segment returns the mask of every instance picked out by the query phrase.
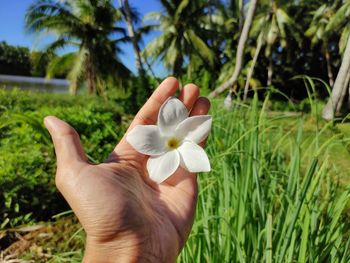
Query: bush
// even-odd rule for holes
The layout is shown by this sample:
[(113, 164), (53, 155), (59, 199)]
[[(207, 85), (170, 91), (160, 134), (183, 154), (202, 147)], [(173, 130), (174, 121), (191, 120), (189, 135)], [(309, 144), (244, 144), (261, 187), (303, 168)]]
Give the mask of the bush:
[(100, 162), (106, 158), (122, 135), (125, 129), (121, 123), (122, 109), (114, 104), (98, 98), (82, 96), (73, 97), (65, 95), (38, 94), (23, 92), (17, 90), (11, 92), (0, 90), (0, 190), (0, 216), (1, 228), (9, 225), (13, 226), (33, 220), (47, 220), (53, 215), (68, 209), (67, 204), (57, 191), (54, 184), (55, 164), (55, 156), (50, 137), (42, 123), (43, 118), (48, 115), (54, 115), (70, 123), (79, 133), (87, 154), (92, 161)]

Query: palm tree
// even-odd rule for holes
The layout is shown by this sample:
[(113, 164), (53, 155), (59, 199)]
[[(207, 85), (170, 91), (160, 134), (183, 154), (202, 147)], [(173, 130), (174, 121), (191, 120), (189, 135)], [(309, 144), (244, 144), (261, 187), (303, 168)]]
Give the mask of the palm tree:
[(248, 92), (251, 80), (253, 76), (254, 70), (256, 64), (261, 50), (263, 45), (263, 35), (261, 34), (258, 36), (257, 43), (254, 55), (250, 66), (249, 69), (246, 80), (244, 88), (243, 99), (244, 102), (246, 100), (248, 96)]
[(192, 1), (184, 0), (162, 0), (160, 1), (164, 8), (163, 12), (156, 12), (146, 15), (150, 19), (157, 19), (160, 23), (153, 28), (159, 30), (163, 33), (146, 46), (144, 53), (145, 57), (150, 57), (153, 61), (159, 58), (164, 62), (165, 66), (177, 76), (181, 76), (183, 72), (183, 67), (186, 61), (189, 60), (189, 66), (192, 66), (200, 61), (210, 67), (214, 67), (216, 59), (213, 51), (209, 46), (206, 40), (206, 36), (210, 34), (209, 30), (205, 25), (208, 13), (213, 1), (208, 1), (196, 0)]
[(251, 37), (259, 39), (260, 36), (265, 47), (265, 55), (269, 60), (267, 76), (267, 86), (270, 86), (272, 83), (273, 71), (273, 48), (277, 46), (281, 48), (286, 48), (288, 44), (288, 40), (293, 38), (298, 40), (300, 39), (298, 29), (295, 22), (287, 13), (287, 7), (288, 1), (278, 0), (274, 0), (270, 1), (263, 1), (254, 20), (253, 25), (251, 31)]
[(121, 5), (122, 7), (122, 13), (125, 21), (127, 25), (128, 33), (129, 36), (131, 40), (133, 47), (135, 56), (136, 66), (138, 73), (141, 78), (145, 78), (145, 72), (142, 61), (141, 52), (139, 44), (139, 39), (137, 38), (137, 34), (135, 33), (134, 24), (134, 20), (138, 20), (138, 16), (132, 10), (130, 7), (129, 2), (128, 0), (123, 0)]
[[(209, 94), (209, 97), (215, 97), (227, 89), (235, 85), (237, 82), (243, 66), (243, 62), (245, 45), (248, 39), (249, 33), (253, 20), (255, 12), (257, 5), (257, 0), (251, 0), (249, 3), (249, 7), (246, 18), (243, 25), (242, 32), (241, 32), (238, 44), (236, 55), (236, 61), (235, 68), (230, 78)], [(230, 91), (229, 96), (231, 97), (231, 93)]]
[(350, 22), (349, 24), (350, 16), (350, 1), (345, 1), (332, 17), (326, 27), (326, 32), (341, 31), (341, 35), (339, 43), (340, 53), (344, 53), (343, 54), (342, 62), (333, 87), (332, 92), (328, 101), (322, 112), (322, 117), (327, 120), (333, 120), (335, 116), (339, 114), (341, 110), (344, 100), (350, 81)]
[[(139, 90), (136, 90), (138, 100), (143, 104), (144, 100), (151, 94), (151, 89), (147, 82), (148, 82), (145, 69), (143, 63), (144, 62), (150, 71), (155, 80), (156, 77), (151, 67), (145, 58), (143, 59), (141, 51), (140, 44), (142, 41), (142, 37), (147, 34), (152, 30), (152, 26), (148, 25), (144, 25), (140, 26), (140, 16), (136, 9), (131, 7), (128, 0), (120, 0), (120, 10), (123, 16), (123, 18), (127, 26), (128, 34), (129, 37), (133, 46), (135, 61), (136, 68), (138, 72), (138, 79), (139, 85), (135, 85), (135, 88), (139, 87), (143, 87), (143, 91)], [(136, 24), (138, 27), (134, 28)]]
[(107, 79), (113, 76), (120, 79), (129, 75), (129, 71), (119, 60), (117, 55), (120, 50), (117, 44), (125, 40), (125, 33), (123, 29), (116, 26), (116, 22), (121, 19), (121, 15), (108, 0), (67, 0), (63, 1), (47, 0), (40, 0), (30, 6), (26, 14), (26, 29), (32, 33), (52, 33), (58, 37), (50, 44), (45, 49), (46, 53), (53, 53), (60, 49), (65, 49), (69, 48), (72, 52), (67, 53), (52, 60), (47, 69), (47, 77), (51, 77), (57, 73), (66, 70), (69, 72), (67, 76), (70, 81), (70, 89), (71, 93), (75, 94), (79, 83), (86, 79), (89, 94), (102, 93)]
[(331, 37), (335, 34), (329, 34), (326, 30), (327, 25), (329, 24), (330, 20), (334, 15), (334, 4), (331, 6), (326, 4), (322, 4), (314, 13), (313, 18), (309, 27), (305, 33), (305, 35), (311, 39), (311, 43), (313, 46), (321, 42), (321, 49), (326, 61), (327, 66), (327, 70), (330, 88), (334, 85), (334, 80), (331, 63), (330, 46)]

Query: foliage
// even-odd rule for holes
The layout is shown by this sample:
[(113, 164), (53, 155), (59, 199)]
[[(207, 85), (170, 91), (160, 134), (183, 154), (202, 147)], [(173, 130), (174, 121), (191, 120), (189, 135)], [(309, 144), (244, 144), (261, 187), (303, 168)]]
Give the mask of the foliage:
[[(272, 83), (273, 87), (293, 98), (299, 100), (307, 97), (306, 91), (300, 88), (302, 84), (291, 80), (295, 75), (304, 74), (328, 80), (331, 85), (333, 77), (339, 68), (349, 29), (348, 24), (348, 2), (313, 0), (295, 2), (281, 0), (267, 1), (259, 1), (254, 24), (245, 52), (245, 64), (237, 88), (243, 88), (251, 60), (257, 49), (257, 37), (262, 35), (264, 55), (260, 55), (256, 64), (253, 78), (250, 82), (252, 88), (259, 88), (265, 83)], [(41, 33), (48, 32), (60, 36), (46, 47), (46, 53), (36, 52), (31, 53), (32, 74), (41, 76), (44, 72), (44, 68), (48, 70), (46, 76), (51, 77), (56, 76), (63, 77), (69, 75), (73, 91), (78, 84), (91, 90), (98, 89), (97, 93), (104, 96), (118, 92), (109, 89), (130, 89), (126, 92), (140, 91), (137, 95), (139, 104), (144, 98), (144, 90), (138, 90), (129, 85), (130, 75), (117, 57), (121, 52), (119, 43), (131, 40), (126, 34), (125, 25), (120, 23), (125, 10), (116, 8), (111, 1), (104, 0), (94, 1), (85, 0), (56, 2), (52, 0), (41, 0), (35, 2), (28, 10), (26, 18), (27, 29), (31, 32)], [(188, 1), (167, 0), (160, 2), (163, 7), (161, 12), (148, 14), (144, 20), (150, 19), (151, 23), (141, 24), (137, 9), (131, 8), (131, 19), (135, 29), (135, 41), (141, 45), (142, 34), (158, 29), (161, 33), (143, 49), (143, 69), (149, 68), (147, 57), (153, 61), (160, 61), (184, 82), (201, 82), (205, 79), (205, 89), (213, 89), (223, 82), (232, 73), (237, 42), (242, 22), (242, 15), (247, 9), (248, 1), (231, 0), (231, 1), (205, 0)], [(329, 95), (325, 89), (320, 89), (319, 94), (323, 98)], [(61, 49), (70, 51), (57, 56)], [(137, 85), (141, 86), (145, 79), (140, 78)], [(244, 2), (245, 8), (239, 7)], [(96, 68), (88, 67), (89, 63)]]
[[(339, 157), (344, 153), (349, 153), (349, 141), (343, 131), (349, 131), (346, 123), (332, 127), (319, 121), (317, 115), (323, 104), (312, 99), (328, 95), (328, 87), (322, 80), (315, 84), (308, 78), (293, 78), (303, 73), (327, 81), (327, 56), (332, 58), (328, 73), (339, 68), (340, 56), (349, 33), (349, 1), (296, 0), (259, 1), (259, 10), (244, 59), (248, 62), (255, 52), (257, 35), (263, 36), (265, 44), (265, 56), (259, 56), (254, 76), (259, 97), (285, 98), (285, 101), (266, 101), (259, 103), (256, 95), (250, 104), (244, 104), (237, 98), (233, 110), (228, 111), (220, 108), (221, 100), (213, 101), (214, 128), (207, 147), (213, 169), (212, 173), (199, 175), (200, 194), (198, 198), (197, 217), (190, 237), (178, 262), (350, 262), (350, 225), (346, 219), (349, 209), (350, 191), (341, 180), (349, 181), (347, 172), (346, 179), (338, 177), (349, 164)], [(71, 123), (79, 132), (91, 162), (103, 161), (125, 130), (121, 115), (123, 111), (115, 102), (129, 113), (134, 113), (147, 97), (143, 95), (145, 84), (155, 88), (157, 79), (148, 77), (148, 84), (136, 77), (119, 80), (127, 72), (116, 56), (120, 51), (117, 44), (125, 40), (123, 29), (116, 25), (122, 16), (109, 1), (67, 1), (39, 0), (28, 9), (27, 28), (37, 32), (48, 31), (58, 33), (59, 38), (48, 46), (45, 54), (30, 54), (27, 49), (0, 43), (0, 70), (12, 69), (11, 74), (30, 74), (30, 59), (41, 63), (32, 73), (42, 75), (44, 65), (48, 63), (48, 76), (65, 75), (67, 70), (74, 86), (87, 77), (109, 101), (81, 96), (73, 97), (0, 91), (0, 228), (16, 226), (20, 224), (50, 219), (52, 215), (68, 209), (67, 205), (54, 187), (55, 159), (50, 137), (41, 123), (44, 115), (53, 114)], [(232, 70), (239, 31), (240, 13), (237, 0), (227, 1), (212, 1), (162, 0), (163, 12), (148, 15), (160, 23), (155, 27), (163, 32), (145, 49), (144, 54), (155, 60), (159, 59), (185, 82), (197, 82), (205, 94), (222, 80), (216, 80), (220, 73), (226, 77)], [(82, 256), (83, 234), (79, 232), (79, 246), (69, 247), (69, 241), (56, 250), (51, 262), (80, 261)], [(268, 79), (266, 68), (273, 65), (274, 69), (273, 85), (268, 92), (258, 86)], [(71, 52), (56, 57), (53, 52), (71, 45), (77, 47)], [(243, 87), (248, 63), (237, 85)], [(150, 25), (136, 33), (139, 41), (143, 30), (149, 31)], [(32, 259), (32, 255), (26, 254), (24, 259)], [(291, 103), (295, 99), (302, 101), (297, 104)], [(114, 72), (119, 74), (117, 79), (113, 77)], [(113, 41), (117, 31), (119, 38)]]
[[(267, 100), (260, 106), (255, 96), (251, 104), (243, 105), (236, 99), (233, 110), (228, 111), (221, 108), (222, 100), (214, 101), (212, 113), (214, 121), (213, 131), (208, 141), (207, 148), (213, 169), (211, 173), (198, 175), (199, 193), (196, 219), (189, 239), (178, 260), (180, 262), (326, 262), (348, 262), (350, 258), (349, 241), (350, 225), (346, 219), (350, 198), (350, 190), (338, 183), (336, 170), (331, 164), (331, 147), (335, 142), (341, 145), (346, 142), (346, 138), (341, 138), (337, 135), (326, 136), (328, 126), (322, 127), (317, 125), (317, 119), (308, 125), (310, 116), (295, 115), (289, 116), (283, 113), (272, 113), (267, 110), (267, 106), (274, 103)], [(53, 250), (51, 262), (80, 262), (82, 258), (84, 236), (77, 225), (70, 231), (64, 233), (65, 237), (58, 247)], [(40, 257), (27, 252), (22, 256), (26, 259), (34, 259), (39, 263)], [(58, 234), (51, 240), (46, 240), (44, 246), (51, 247)], [(317, 107), (310, 96), (309, 106)]]
[[(45, 77), (46, 75), (46, 70), (51, 60), (58, 57), (54, 54), (49, 55), (49, 54), (38, 51), (32, 51), (31, 54), (31, 75), (37, 77)], [(61, 74), (57, 73), (54, 77), (60, 78), (64, 78), (67, 76), (67, 72), (61, 72)]]
[(187, 58), (189, 61), (189, 68), (194, 63), (199, 61), (212, 68), (215, 64), (216, 60), (215, 56), (213, 52), (206, 41), (206, 37), (208, 34), (212, 35), (213, 28), (209, 30), (206, 26), (208, 17), (211, 17), (209, 12), (213, 5), (212, 1), (192, 1), (184, 0), (180, 1), (162, 0), (161, 3), (164, 8), (164, 12), (156, 12), (148, 14), (148, 18), (158, 20), (159, 24), (154, 26), (154, 29), (161, 30), (163, 33), (148, 44), (144, 51), (144, 55), (155, 60), (160, 57), (163, 61), (166, 67), (178, 76), (182, 76), (183, 65)]
[[(57, 35), (56, 39), (46, 47), (46, 54), (52, 54), (58, 50), (64, 48), (71, 47), (74, 51), (66, 53), (61, 56), (53, 58), (48, 66), (47, 76), (52, 77), (58, 72), (69, 70), (68, 79), (70, 80), (71, 92), (75, 94), (79, 84), (86, 78), (89, 93), (99, 93), (103, 94), (105, 85), (106, 78), (112, 78), (120, 82), (129, 75), (129, 71), (119, 60), (117, 56), (121, 51), (117, 44), (125, 40), (124, 34), (124, 29), (116, 26), (117, 21), (121, 20), (121, 15), (117, 11), (110, 1), (105, 0), (93, 1), (82, 0), (76, 1), (71, 0), (58, 2), (53, 0), (38, 0), (28, 8), (26, 16), (26, 29), (30, 32), (39, 34), (47, 32)], [(118, 34), (122, 36), (117, 38)]]
[(31, 62), (29, 49), (25, 47), (16, 46), (12, 46), (3, 41), (4, 42), (0, 42), (0, 74), (18, 75), (22, 75), (27, 76), (31, 75)]
[(125, 127), (121, 124), (121, 108), (116, 106), (111, 102), (107, 102), (101, 99), (89, 98), (84, 96), (70, 97), (59, 95), (48, 95), (34, 94), (17, 91), (8, 92), (0, 90), (0, 189), (1, 227), (17, 225), (32, 220), (48, 220), (51, 216), (68, 208), (64, 200), (58, 193), (54, 185), (55, 159), (53, 148), (49, 136), (42, 123), (43, 117), (49, 115), (54, 115), (67, 121), (81, 134), (81, 138), (87, 153), (91, 161), (103, 161), (108, 155), (123, 132)]
[[(3, 41), (4, 42), (0, 42), (0, 74), (11, 75), (31, 76), (38, 77), (44, 77), (46, 74), (46, 69), (49, 63), (49, 59), (57, 58), (57, 55), (53, 54), (49, 55), (38, 51), (30, 51), (27, 47), (10, 45)], [(67, 75), (67, 72), (61, 72), (61, 74), (57, 74), (56, 77), (63, 78)]]
[(339, 46), (340, 53), (344, 53), (348, 37), (349, 37), (350, 29), (348, 21), (350, 17), (350, 2), (348, 1), (336, 1), (334, 5), (332, 6), (333, 8), (333, 12), (335, 12), (330, 18), (329, 22), (326, 27), (325, 30), (326, 31), (328, 35), (333, 33), (335, 31), (341, 31)]

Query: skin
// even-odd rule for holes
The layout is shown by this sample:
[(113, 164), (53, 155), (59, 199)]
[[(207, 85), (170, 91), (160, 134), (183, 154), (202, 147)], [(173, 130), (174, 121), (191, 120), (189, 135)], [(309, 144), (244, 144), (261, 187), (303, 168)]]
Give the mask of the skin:
[[(65, 122), (53, 116), (47, 116), (44, 122), (51, 135), (55, 148), (57, 159), (56, 185), (75, 213), (86, 232), (87, 238), (83, 262), (175, 262), (188, 237), (193, 223), (198, 192), (196, 174), (190, 173), (180, 167), (169, 179), (159, 185), (149, 180), (146, 168), (146, 162), (148, 157), (135, 151), (124, 137), (118, 144), (105, 162), (97, 165), (89, 163), (83, 149), (77, 132)], [(156, 124), (159, 108), (169, 96), (174, 96), (178, 88), (178, 82), (173, 76), (164, 80), (137, 114), (129, 127), (128, 131), (138, 124), (145, 125)], [(209, 101), (203, 97), (199, 97), (199, 88), (193, 84), (188, 84), (181, 90), (179, 98), (191, 112), (190, 116), (207, 114), (210, 107)]]

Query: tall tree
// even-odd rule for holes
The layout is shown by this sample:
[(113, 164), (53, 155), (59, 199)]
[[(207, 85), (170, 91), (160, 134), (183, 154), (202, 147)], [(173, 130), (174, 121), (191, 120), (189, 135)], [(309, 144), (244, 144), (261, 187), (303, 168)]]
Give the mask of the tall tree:
[(332, 120), (335, 116), (335, 115), (339, 113), (342, 107), (346, 93), (349, 84), (350, 68), (350, 35), (348, 38), (347, 44), (340, 68), (332, 90), (332, 92), (328, 101), (322, 112), (322, 117), (327, 120)]
[(334, 4), (331, 6), (326, 4), (322, 4), (314, 13), (313, 18), (311, 23), (309, 27), (305, 33), (306, 36), (310, 38), (313, 46), (320, 43), (321, 45), (321, 49), (326, 61), (329, 85), (332, 87), (334, 83), (334, 79), (332, 69), (331, 60), (330, 43), (332, 35), (335, 35), (326, 32), (326, 28), (330, 21), (330, 20), (334, 14)]
[[(103, 92), (105, 81), (108, 77), (113, 76), (120, 79), (127, 76), (129, 73), (128, 69), (118, 60), (117, 54), (120, 50), (117, 44), (126, 39), (124, 29), (116, 26), (116, 22), (121, 19), (121, 15), (108, 0), (67, 0), (63, 1), (47, 0), (39, 0), (30, 6), (26, 14), (26, 28), (29, 32), (36, 33), (51, 33), (57, 36), (57, 39), (47, 46), (45, 52), (52, 53), (60, 49), (69, 48), (75, 50), (53, 59), (48, 67), (47, 77), (51, 77), (57, 72), (62, 71), (62, 68), (69, 69), (68, 79), (70, 80), (70, 91), (75, 94), (79, 83), (86, 79), (89, 93)], [(119, 38), (115, 37), (119, 32)]]
[(263, 36), (261, 33), (258, 37), (257, 41), (257, 45), (255, 51), (247, 76), (244, 88), (243, 99), (244, 102), (247, 99), (250, 82), (253, 76), (254, 70), (256, 64), (261, 50), (263, 45)]
[[(143, 65), (143, 61), (140, 47), (140, 43), (142, 39), (143, 35), (148, 33), (151, 31), (152, 27), (148, 25), (144, 25), (140, 26), (140, 16), (135, 8), (130, 7), (128, 0), (124, 0), (120, 1), (121, 11), (128, 30), (128, 35), (132, 43), (134, 52), (136, 69), (137, 69), (138, 73), (137, 83), (134, 83), (133, 88), (133, 95), (135, 95), (135, 99), (136, 107), (143, 104), (148, 97), (151, 93), (151, 89), (147, 79), (145, 70)], [(146, 65), (151, 70), (151, 74), (155, 77), (153, 71), (145, 59)], [(139, 25), (136, 29), (135, 25)]]
[(136, 67), (138, 71), (138, 73), (141, 78), (145, 78), (145, 72), (142, 61), (141, 52), (138, 41), (138, 39), (135, 33), (134, 24), (135, 14), (133, 17), (131, 9), (129, 5), (129, 1), (127, 0), (123, 0), (122, 2), (122, 6), (123, 16), (125, 21), (127, 25), (128, 33), (132, 43), (135, 57), (136, 65)]
[(8, 45), (6, 42), (2, 41), (0, 44), (0, 74), (17, 75), (31, 76), (31, 65), (30, 54), (29, 49), (25, 47), (15, 46)]
[(186, 0), (160, 0), (164, 9), (163, 12), (157, 12), (148, 14), (147, 18), (159, 20), (159, 24), (155, 25), (154, 29), (159, 30), (163, 33), (148, 44), (144, 51), (145, 56), (150, 57), (153, 61), (159, 58), (163, 61), (166, 67), (171, 70), (174, 75), (181, 76), (183, 73), (183, 67), (187, 59), (190, 65), (197, 62), (198, 59), (210, 67), (213, 67), (216, 59), (214, 53), (209, 46), (206, 40), (208, 34), (208, 30), (205, 26), (205, 22), (209, 11), (213, 1), (208, 1), (196, 0), (192, 1)]
[(241, 32), (243, 28), (244, 20), (244, 0), (238, 0), (239, 12), (239, 31)]
[(299, 31), (294, 20), (289, 16), (288, 12), (288, 8), (291, 4), (290, 2), (282, 0), (273, 0), (271, 1), (263, 1), (254, 20), (251, 35), (257, 38), (261, 35), (262, 36), (262, 40), (265, 46), (265, 55), (268, 59), (267, 77), (267, 81), (266, 85), (269, 86), (273, 83), (272, 82), (274, 63), (273, 52), (274, 48), (286, 48), (289, 40), (293, 39), (300, 39)]
[(248, 39), (249, 33), (253, 20), (253, 19), (257, 4), (257, 0), (251, 0), (249, 3), (249, 7), (245, 21), (242, 30), (239, 40), (236, 55), (236, 62), (234, 71), (231, 77), (221, 85), (212, 92), (209, 95), (210, 98), (215, 97), (227, 89), (233, 86), (237, 81), (243, 66), (244, 53), (245, 45)]
[(342, 31), (340, 40), (339, 45), (340, 51), (343, 55), (341, 65), (339, 70), (331, 93), (327, 103), (324, 108), (322, 113), (322, 117), (327, 120), (333, 120), (336, 115), (340, 114), (343, 104), (345, 96), (349, 87), (350, 77), (350, 22), (349, 24), (350, 16), (350, 1), (345, 1), (332, 17), (326, 28), (326, 32), (337, 31)]

